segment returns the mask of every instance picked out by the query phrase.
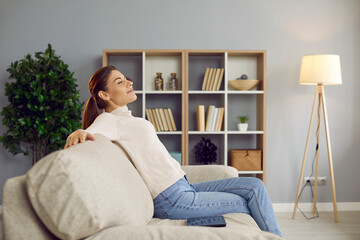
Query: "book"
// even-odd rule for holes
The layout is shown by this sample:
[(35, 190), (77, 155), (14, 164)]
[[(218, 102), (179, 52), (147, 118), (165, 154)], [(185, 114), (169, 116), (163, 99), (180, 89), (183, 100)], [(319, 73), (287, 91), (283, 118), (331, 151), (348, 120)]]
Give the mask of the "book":
[(174, 130), (174, 131), (178, 130), (176, 128), (176, 126), (172, 112), (171, 108), (168, 108), (170, 119), (171, 119), (172, 127)]
[(215, 108), (213, 112), (212, 122), (211, 125), (211, 130), (209, 131), (213, 132), (215, 131), (216, 123), (217, 115), (217, 111), (218, 113), (219, 108)]
[(215, 89), (217, 91), (221, 90), (220, 89), (220, 88), (223, 78), (224, 72), (224, 68), (221, 68), (218, 80), (217, 79), (217, 83)]
[(220, 75), (221, 69), (219, 68), (217, 68), (213, 79), (212, 84), (210, 88), (210, 90), (215, 91), (216, 89), (218, 80)]
[(152, 117), (154, 121), (156, 127), (156, 131), (160, 131), (160, 127), (156, 114), (155, 109), (149, 109), (150, 114)]
[(215, 118), (214, 122), (215, 122), (213, 127), (213, 131), (217, 131), (218, 127), (218, 122), (219, 124), (221, 110), (220, 108), (216, 108), (216, 111), (214, 113), (214, 120)]
[(164, 131), (169, 131), (169, 127), (167, 123), (165, 115), (164, 110), (163, 108), (160, 108), (159, 111), (162, 123), (163, 123)]
[(205, 106), (203, 105), (198, 105), (197, 108), (197, 121), (198, 131), (205, 131)]
[(164, 112), (166, 120), (169, 130), (170, 131), (174, 131), (171, 121), (169, 111), (166, 109), (164, 109)]
[(209, 89), (207, 90), (211, 91), (214, 90), (212, 88), (214, 84), (216, 76), (217, 68), (214, 68), (213, 70), (213, 74), (211, 80), (209, 84)]
[(156, 126), (154, 121), (150, 113), (150, 111), (147, 107), (145, 110), (147, 118), (153, 125), (156, 131)]
[(222, 127), (222, 124), (224, 116), (224, 107), (221, 107), (219, 113), (220, 117), (219, 115), (219, 121), (217, 123), (217, 131), (221, 131)]
[(214, 105), (210, 105), (209, 107), (208, 105), (206, 116), (206, 122), (205, 131), (210, 132), (211, 130), (212, 125), (213, 113), (215, 109), (215, 106)]
[(211, 68), (206, 68), (205, 74), (204, 77), (202, 86), (202, 90), (206, 90), (206, 85), (208, 80), (210, 69)]
[(155, 108), (157, 109), (154, 109), (156, 117), (158, 121), (159, 127), (159, 131), (164, 131), (164, 129), (165, 129), (163, 124), (162, 121), (159, 109)]
[(215, 70), (214, 72), (215, 69), (214, 68), (210, 68), (209, 75), (207, 81), (205, 90), (207, 91), (211, 90), (210, 89), (209, 90), (210, 86)]

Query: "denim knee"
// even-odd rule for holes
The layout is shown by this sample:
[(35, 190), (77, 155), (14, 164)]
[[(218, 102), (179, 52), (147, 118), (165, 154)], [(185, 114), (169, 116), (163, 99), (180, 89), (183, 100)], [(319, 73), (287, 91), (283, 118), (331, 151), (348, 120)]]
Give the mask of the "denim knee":
[(252, 190), (256, 193), (263, 192), (265, 190), (265, 186), (262, 180), (261, 180), (258, 178), (252, 177), (248, 179), (250, 184), (248, 185), (252, 186)]

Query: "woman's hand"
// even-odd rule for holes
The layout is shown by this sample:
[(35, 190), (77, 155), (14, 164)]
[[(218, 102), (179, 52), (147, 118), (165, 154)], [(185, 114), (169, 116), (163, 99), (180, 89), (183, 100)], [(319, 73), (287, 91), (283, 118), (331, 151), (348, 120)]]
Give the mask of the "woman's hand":
[(65, 149), (73, 145), (75, 145), (79, 143), (79, 142), (82, 143), (86, 141), (87, 140), (95, 140), (95, 137), (91, 134), (84, 131), (80, 129), (78, 130), (77, 130), (68, 136), (66, 143), (64, 147), (64, 149)]

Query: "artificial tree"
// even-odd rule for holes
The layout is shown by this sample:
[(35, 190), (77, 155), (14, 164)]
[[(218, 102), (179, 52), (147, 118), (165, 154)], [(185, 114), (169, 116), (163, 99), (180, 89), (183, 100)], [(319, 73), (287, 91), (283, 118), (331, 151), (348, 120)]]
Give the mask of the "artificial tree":
[(35, 59), (29, 54), (19, 61), (12, 62), (10, 66), (7, 70), (10, 74), (9, 78), (16, 80), (5, 84), (5, 94), (8, 98), (9, 104), (3, 108), (1, 112), (3, 125), (8, 128), (2, 137), (0, 135), (0, 141), (8, 151), (14, 155), (20, 153), (27, 155), (29, 154), (29, 147), (33, 152), (33, 165), (44, 156), (49, 153), (63, 147), (68, 134), (81, 127), (81, 115), (83, 104), (79, 99), (79, 92), (77, 89), (76, 79), (73, 77), (74, 73), (69, 71), (68, 66), (56, 54), (49, 43), (45, 52), (35, 52)]

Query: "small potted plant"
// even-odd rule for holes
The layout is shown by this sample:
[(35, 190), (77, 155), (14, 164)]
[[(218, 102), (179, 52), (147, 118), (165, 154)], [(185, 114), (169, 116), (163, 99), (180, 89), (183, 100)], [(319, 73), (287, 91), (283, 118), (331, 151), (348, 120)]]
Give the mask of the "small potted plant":
[(250, 118), (246, 115), (240, 115), (242, 116), (238, 116), (238, 121), (239, 119), (240, 123), (238, 123), (238, 127), (239, 131), (247, 131), (248, 127), (248, 123), (247, 122), (249, 119)]

